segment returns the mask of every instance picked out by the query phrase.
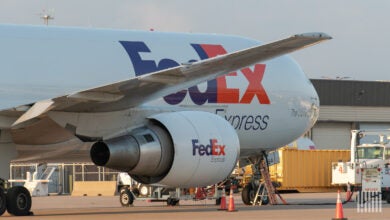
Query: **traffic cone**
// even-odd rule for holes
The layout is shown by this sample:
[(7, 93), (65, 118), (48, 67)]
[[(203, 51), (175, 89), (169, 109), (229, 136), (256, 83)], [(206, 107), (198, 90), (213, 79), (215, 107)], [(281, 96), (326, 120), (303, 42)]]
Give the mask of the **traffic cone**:
[(338, 190), (337, 200), (336, 205), (336, 217), (331, 219), (334, 220), (347, 220), (347, 218), (344, 218), (343, 214), (343, 210), (342, 203), (340, 197), (340, 190)]
[(230, 195), (229, 202), (229, 206), (227, 211), (230, 212), (234, 212), (238, 210), (235, 210), (234, 200), (233, 195), (233, 190), (231, 186), (230, 188)]
[(223, 188), (222, 193), (221, 201), (220, 204), (220, 208), (217, 210), (227, 210), (226, 197), (225, 188)]

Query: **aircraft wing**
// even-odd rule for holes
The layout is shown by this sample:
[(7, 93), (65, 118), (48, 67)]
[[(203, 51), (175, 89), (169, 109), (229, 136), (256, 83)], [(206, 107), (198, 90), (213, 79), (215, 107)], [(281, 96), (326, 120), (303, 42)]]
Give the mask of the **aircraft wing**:
[(231, 53), (192, 63), (185, 64), (175, 67), (139, 76), (134, 78), (103, 86), (82, 91), (76, 93), (37, 102), (30, 107), (21, 115), (13, 125), (16, 125), (29, 120), (40, 116), (49, 111), (86, 112), (101, 112), (121, 110), (140, 105), (147, 102), (193, 86), (205, 81), (213, 79), (221, 75), (229, 73), (250, 65), (260, 62), (304, 48), (332, 38), (328, 35), (323, 33), (306, 33), (292, 36), (288, 38), (271, 43)]

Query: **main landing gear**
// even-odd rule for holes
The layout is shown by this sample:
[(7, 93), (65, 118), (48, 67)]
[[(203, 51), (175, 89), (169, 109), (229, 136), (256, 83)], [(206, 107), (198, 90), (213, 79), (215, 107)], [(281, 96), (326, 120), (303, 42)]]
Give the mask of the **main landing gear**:
[(5, 184), (3, 184), (0, 188), (0, 216), (4, 214), (6, 210), (7, 212), (11, 214), (17, 216), (25, 216), (34, 214), (30, 211), (31, 209), (32, 201), (30, 193), (25, 187), (21, 186), (15, 186), (5, 190)]
[[(245, 185), (242, 191), (242, 200), (244, 204), (249, 205), (266, 205), (271, 202), (271, 204), (276, 204), (276, 199), (274, 195), (274, 189), (270, 180), (268, 170), (268, 166), (265, 160), (267, 156), (265, 152), (262, 152), (262, 155), (255, 156), (250, 158), (249, 159), (252, 164), (252, 170), (253, 174), (251, 179), (249, 183)], [(264, 179), (261, 182), (261, 176)]]
[[(263, 205), (267, 205), (269, 202), (268, 194), (265, 190), (263, 185), (260, 186), (260, 189), (257, 188), (259, 188), (259, 184), (254, 183), (256, 182), (252, 182), (250, 183), (249, 183), (243, 188), (242, 193), (242, 200), (245, 205), (255, 205), (253, 204), (259, 205), (259, 204)], [(259, 196), (260, 198), (256, 198), (256, 194), (258, 194), (258, 191), (263, 193)]]

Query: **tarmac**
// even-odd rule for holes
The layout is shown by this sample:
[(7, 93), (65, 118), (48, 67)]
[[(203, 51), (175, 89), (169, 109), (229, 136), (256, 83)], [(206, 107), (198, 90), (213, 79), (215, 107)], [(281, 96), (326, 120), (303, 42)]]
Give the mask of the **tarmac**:
[[(1, 218), (20, 219), (59, 219), (86, 220), (91, 219), (95, 220), (104, 219), (140, 219), (144, 220), (149, 219), (167, 219), (171, 220), (176, 219), (222, 219), (227, 220), (232, 219), (236, 220), (251, 219), (270, 219), (274, 220), (283, 219), (330, 219), (335, 218), (337, 193), (331, 193), (304, 193), (282, 194), (282, 197), (287, 201), (288, 205), (283, 205), (247, 206), (242, 203), (240, 194), (235, 194), (234, 199), (236, 212), (218, 211), (219, 206), (215, 206), (215, 200), (202, 200), (196, 201), (190, 200), (184, 201), (180, 201), (180, 205), (174, 206), (167, 206), (166, 203), (160, 202), (153, 203), (142, 200), (136, 200), (132, 207), (121, 207), (118, 196), (107, 196), (97, 197), (87, 196), (83, 197), (61, 196), (33, 197), (33, 203), (32, 210), (35, 214), (32, 216), (21, 217), (11, 216), (6, 212)], [(350, 219), (390, 219), (390, 205), (384, 201), (381, 202), (380, 209), (367, 209), (365, 213), (363, 208), (358, 212), (357, 202), (352, 201), (343, 205), (344, 217)], [(341, 197), (346, 197), (344, 192)], [(229, 202), (229, 196), (226, 201)]]

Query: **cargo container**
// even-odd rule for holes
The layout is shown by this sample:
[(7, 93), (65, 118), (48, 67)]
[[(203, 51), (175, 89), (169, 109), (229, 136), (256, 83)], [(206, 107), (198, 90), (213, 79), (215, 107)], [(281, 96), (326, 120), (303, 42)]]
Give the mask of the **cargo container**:
[(276, 190), (292, 190), (300, 192), (320, 192), (337, 190), (337, 187), (331, 185), (332, 177), (332, 162), (345, 162), (350, 160), (350, 150), (299, 150), (295, 148), (285, 147), (277, 150), (279, 157), (279, 163), (269, 166), (271, 180), (281, 185)]

